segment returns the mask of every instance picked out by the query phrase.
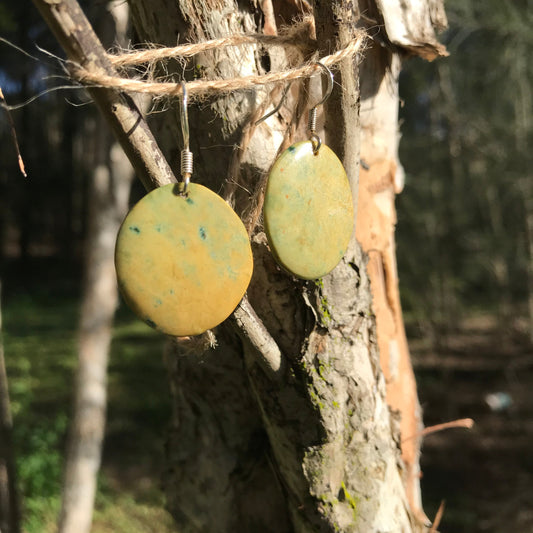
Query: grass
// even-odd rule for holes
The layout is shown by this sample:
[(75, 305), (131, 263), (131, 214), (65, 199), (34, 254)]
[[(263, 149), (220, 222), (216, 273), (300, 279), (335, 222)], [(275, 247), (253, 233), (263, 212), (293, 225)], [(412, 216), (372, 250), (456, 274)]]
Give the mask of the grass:
[[(46, 263), (37, 263), (26, 269), (14, 264), (7, 268), (3, 278), (3, 329), (5, 355), (10, 390), (17, 471), (23, 509), (23, 528), (25, 533), (46, 533), (55, 531), (60, 504), (61, 481), (68, 424), (72, 406), (74, 375), (77, 362), (76, 345), (79, 299), (79, 270)], [(176, 532), (171, 518), (164, 509), (164, 500), (159, 481), (164, 462), (163, 449), (165, 429), (170, 413), (165, 370), (162, 361), (164, 338), (136, 319), (125, 307), (121, 306), (117, 315), (109, 367), (108, 421), (92, 532), (97, 533)]]

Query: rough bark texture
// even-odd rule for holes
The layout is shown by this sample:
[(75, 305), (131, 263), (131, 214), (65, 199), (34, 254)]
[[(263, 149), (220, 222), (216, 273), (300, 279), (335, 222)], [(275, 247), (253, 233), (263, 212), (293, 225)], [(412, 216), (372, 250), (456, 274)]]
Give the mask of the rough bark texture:
[(376, 0), (376, 4), (383, 18), (387, 38), (393, 44), (430, 60), (447, 54), (444, 46), (438, 42), (435, 36), (435, 29), (440, 30), (446, 28), (447, 24), (443, 0), (411, 0), (407, 2), (403, 0)]
[[(118, 301), (118, 295), (114, 265), (114, 248), (116, 235), (127, 210), (130, 186), (133, 175), (132, 168), (117, 142), (113, 142), (112, 134), (106, 127), (103, 117), (97, 116), (86, 133), (94, 141), (92, 163), (94, 167), (89, 189), (88, 232), (86, 247), (85, 280), (79, 330), (78, 365), (75, 388), (75, 401), (68, 448), (61, 510), (58, 529), (60, 533), (86, 533), (90, 532), (105, 429), (107, 398), (107, 367), (114, 315)], [(112, 17), (106, 11), (100, 14), (98, 28), (105, 42), (112, 44), (115, 37), (124, 45), (128, 16), (126, 3), (120, 6), (110, 3), (109, 7)]]
[[(377, 322), (377, 334), (382, 369), (387, 383), (387, 402), (399, 417), (402, 440), (402, 457), (406, 468), (405, 479), (410, 503), (413, 509), (421, 509), (419, 485), (419, 457), (422, 423), (415, 382), (405, 334), (400, 303), (395, 253), (394, 230), (396, 219), (394, 204), (395, 193), (401, 191), (401, 173), (396, 154), (398, 135), (396, 126), (398, 59), (389, 55), (391, 63), (382, 63), (384, 69), (383, 80), (377, 93), (362, 99), (363, 146), (361, 155), (364, 163), (360, 176), (360, 205), (357, 220), (356, 236), (369, 256), (368, 272), (371, 282), (373, 297), (373, 306)], [(389, 106), (379, 100), (393, 100), (396, 106)], [(367, 62), (372, 54), (382, 52), (373, 50), (367, 54)]]

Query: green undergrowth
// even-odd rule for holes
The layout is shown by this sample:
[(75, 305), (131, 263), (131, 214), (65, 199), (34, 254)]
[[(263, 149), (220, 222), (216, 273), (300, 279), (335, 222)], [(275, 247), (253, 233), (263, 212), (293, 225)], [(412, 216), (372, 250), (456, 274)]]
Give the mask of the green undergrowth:
[[(24, 533), (46, 533), (55, 531), (60, 504), (61, 484), (67, 434), (72, 405), (74, 376), (77, 362), (76, 346), (79, 299), (79, 272), (45, 269), (43, 276), (28, 277), (14, 267), (3, 276), (3, 337), (13, 419), (13, 437), (17, 471), (17, 479), (21, 497)], [(167, 533), (176, 531), (168, 514), (164, 509), (164, 497), (160, 488), (165, 430), (170, 414), (165, 372), (162, 361), (164, 338), (136, 319), (122, 304), (117, 314), (109, 365), (108, 419), (101, 472), (94, 516), (93, 533), (144, 533), (148, 532)]]

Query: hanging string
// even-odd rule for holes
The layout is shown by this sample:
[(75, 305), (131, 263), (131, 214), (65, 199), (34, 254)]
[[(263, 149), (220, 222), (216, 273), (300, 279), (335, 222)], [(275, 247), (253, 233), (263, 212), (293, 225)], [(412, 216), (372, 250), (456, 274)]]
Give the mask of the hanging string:
[[(235, 46), (245, 44), (282, 45), (297, 45), (294, 37), (256, 36), (239, 35), (190, 45), (183, 45), (173, 48), (146, 50), (109, 57), (114, 66), (122, 66), (143, 63), (150, 63), (173, 57), (186, 57), (224, 46)], [(254, 75), (230, 79), (200, 80), (191, 81), (186, 84), (186, 90), (189, 95), (196, 96), (250, 89), (257, 86), (279, 83), (309, 77), (315, 74), (319, 68), (314, 61), (299, 67), (283, 71), (269, 73), (262, 75)], [(70, 62), (70, 73), (80, 83), (95, 87), (112, 88), (129, 92), (149, 94), (153, 96), (179, 97), (183, 93), (180, 83), (145, 81), (108, 75), (100, 71), (89, 70)], [(362, 51), (366, 40), (366, 32), (362, 31), (342, 49), (320, 59), (324, 65), (331, 67), (346, 58), (355, 56)]]

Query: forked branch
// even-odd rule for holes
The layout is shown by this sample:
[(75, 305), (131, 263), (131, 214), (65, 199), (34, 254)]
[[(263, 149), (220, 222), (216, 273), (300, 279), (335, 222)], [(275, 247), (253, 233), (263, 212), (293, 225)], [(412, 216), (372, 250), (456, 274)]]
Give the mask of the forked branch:
[[(140, 111), (128, 94), (114, 89), (87, 87), (89, 93), (106, 119), (129, 159), (143, 185), (148, 190), (177, 181)], [(86, 70), (110, 76), (118, 76), (108, 57), (106, 52), (76, 0), (32, 0), (42, 15), (75, 68), (82, 68)], [(251, 343), (254, 348), (252, 352), (258, 359), (258, 363), (266, 370), (270, 377), (281, 374), (281, 353), (277, 345), (253, 310), (245, 297), (234, 313), (233, 321), (237, 326), (241, 335)]]

